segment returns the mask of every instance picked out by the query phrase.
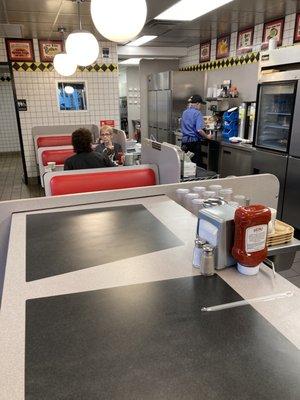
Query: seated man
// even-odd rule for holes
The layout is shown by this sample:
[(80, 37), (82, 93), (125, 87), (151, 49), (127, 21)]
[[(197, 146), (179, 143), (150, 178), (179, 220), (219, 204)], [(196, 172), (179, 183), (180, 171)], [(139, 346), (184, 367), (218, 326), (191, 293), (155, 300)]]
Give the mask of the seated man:
[(121, 145), (117, 143), (113, 143), (112, 141), (113, 129), (109, 126), (105, 125), (101, 127), (100, 132), (99, 145), (95, 148), (95, 152), (103, 153), (107, 155), (110, 159), (114, 161), (118, 161), (121, 165), (124, 161), (124, 157)]
[(72, 143), (74, 150), (76, 154), (72, 156), (65, 160), (64, 166), (64, 170), (71, 170), (92, 168), (111, 167), (116, 165), (104, 154), (94, 152), (91, 147), (92, 143), (92, 135), (89, 130), (84, 128), (80, 128), (72, 133)]

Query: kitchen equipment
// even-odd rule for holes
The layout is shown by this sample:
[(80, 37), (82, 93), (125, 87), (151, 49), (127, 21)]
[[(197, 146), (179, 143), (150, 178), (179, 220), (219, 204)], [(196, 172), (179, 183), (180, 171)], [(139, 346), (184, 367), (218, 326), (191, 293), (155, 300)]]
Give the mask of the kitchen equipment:
[(233, 245), (234, 233), (234, 218), (235, 208), (227, 204), (223, 204), (217, 206), (201, 209), (198, 216), (197, 235), (208, 242), (207, 243), (215, 247), (214, 254), (214, 263), (217, 270), (234, 265), (235, 261), (231, 254), (231, 249)]
[(253, 154), (253, 173), (270, 173), (276, 175), (280, 183), (280, 188), (277, 212), (277, 217), (300, 230), (300, 193), (299, 189), (300, 173), (300, 115), (298, 111), (300, 107), (300, 81), (299, 48), (295, 46), (261, 53), (261, 58), (259, 66), (259, 81), (257, 98), (258, 100), (254, 139), (255, 150)]
[(159, 142), (168, 142), (175, 145), (177, 140), (175, 133), (178, 129), (179, 118), (180, 118), (187, 105), (187, 99), (196, 93), (204, 94), (204, 74), (193, 71), (167, 71), (165, 72), (155, 73), (148, 76), (148, 137), (152, 136)]
[(238, 137), (242, 139), (247, 139), (251, 143), (253, 140), (254, 126), (256, 103), (252, 102), (243, 102), (239, 107), (239, 122)]
[(204, 244), (202, 247), (202, 251), (200, 263), (200, 271), (201, 275), (207, 276), (211, 276), (214, 275), (215, 271), (215, 266), (214, 253), (215, 247), (208, 244)]

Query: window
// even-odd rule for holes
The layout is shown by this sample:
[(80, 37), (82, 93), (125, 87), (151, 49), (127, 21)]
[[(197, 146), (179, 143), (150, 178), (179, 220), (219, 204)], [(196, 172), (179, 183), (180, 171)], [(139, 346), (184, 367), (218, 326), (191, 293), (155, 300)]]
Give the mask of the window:
[(57, 93), (59, 109), (62, 111), (78, 111), (87, 110), (87, 104), (85, 82), (58, 82), (57, 87)]

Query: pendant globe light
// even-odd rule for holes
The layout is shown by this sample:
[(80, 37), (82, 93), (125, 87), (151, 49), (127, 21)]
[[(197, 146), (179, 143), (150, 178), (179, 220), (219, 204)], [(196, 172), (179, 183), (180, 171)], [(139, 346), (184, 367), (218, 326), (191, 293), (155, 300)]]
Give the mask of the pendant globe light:
[(92, 64), (96, 61), (99, 54), (99, 45), (97, 40), (93, 34), (89, 32), (82, 29), (80, 10), (80, 6), (83, 0), (76, 0), (78, 10), (79, 30), (73, 32), (67, 37), (66, 44), (66, 52), (78, 66), (88, 66)]
[(91, 14), (94, 25), (101, 35), (112, 41), (122, 43), (127, 42), (136, 37), (140, 32), (145, 24), (147, 13), (147, 7), (146, 0), (132, 0), (128, 1), (122, 0), (91, 0)]
[[(76, 72), (77, 66), (76, 64), (66, 52), (61, 52), (63, 53), (56, 54), (53, 61), (54, 68), (57, 73), (63, 76), (70, 76), (74, 74)], [(62, 36), (62, 42), (64, 42), (64, 35), (65, 29), (63, 28), (59, 28), (59, 32), (61, 32)]]

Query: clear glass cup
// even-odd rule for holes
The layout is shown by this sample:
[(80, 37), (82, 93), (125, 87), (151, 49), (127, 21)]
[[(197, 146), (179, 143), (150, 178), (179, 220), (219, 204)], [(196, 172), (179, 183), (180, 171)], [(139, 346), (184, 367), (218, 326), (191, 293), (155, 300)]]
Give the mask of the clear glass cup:
[(219, 196), (220, 189), (221, 191), (223, 187), (220, 185), (216, 185), (214, 184), (209, 186), (209, 190), (212, 191), (216, 192), (216, 196)]
[(197, 199), (199, 198), (197, 193), (187, 193), (184, 197), (183, 204), (186, 209), (192, 212), (192, 200)]
[(175, 193), (176, 195), (176, 199), (177, 199), (179, 203), (183, 205), (184, 196), (188, 193), (190, 193), (190, 190), (186, 188), (178, 188)]
[(212, 191), (205, 191), (203, 195), (204, 199), (215, 198), (216, 196), (216, 192)]
[(228, 202), (233, 200), (232, 199), (233, 192), (232, 188), (229, 188), (225, 189), (221, 189), (219, 192), (219, 196), (223, 198), (223, 199)]
[(198, 216), (199, 212), (203, 207), (204, 201), (205, 201), (204, 199), (196, 198), (192, 200), (192, 211), (194, 215)]
[(206, 190), (206, 188), (201, 186), (197, 186), (192, 189), (194, 193), (197, 193), (198, 194), (200, 199), (203, 199), (204, 193)]
[(236, 195), (234, 196), (233, 197), (233, 201), (238, 203), (240, 207), (241, 206), (246, 206), (246, 197), (243, 195)]

